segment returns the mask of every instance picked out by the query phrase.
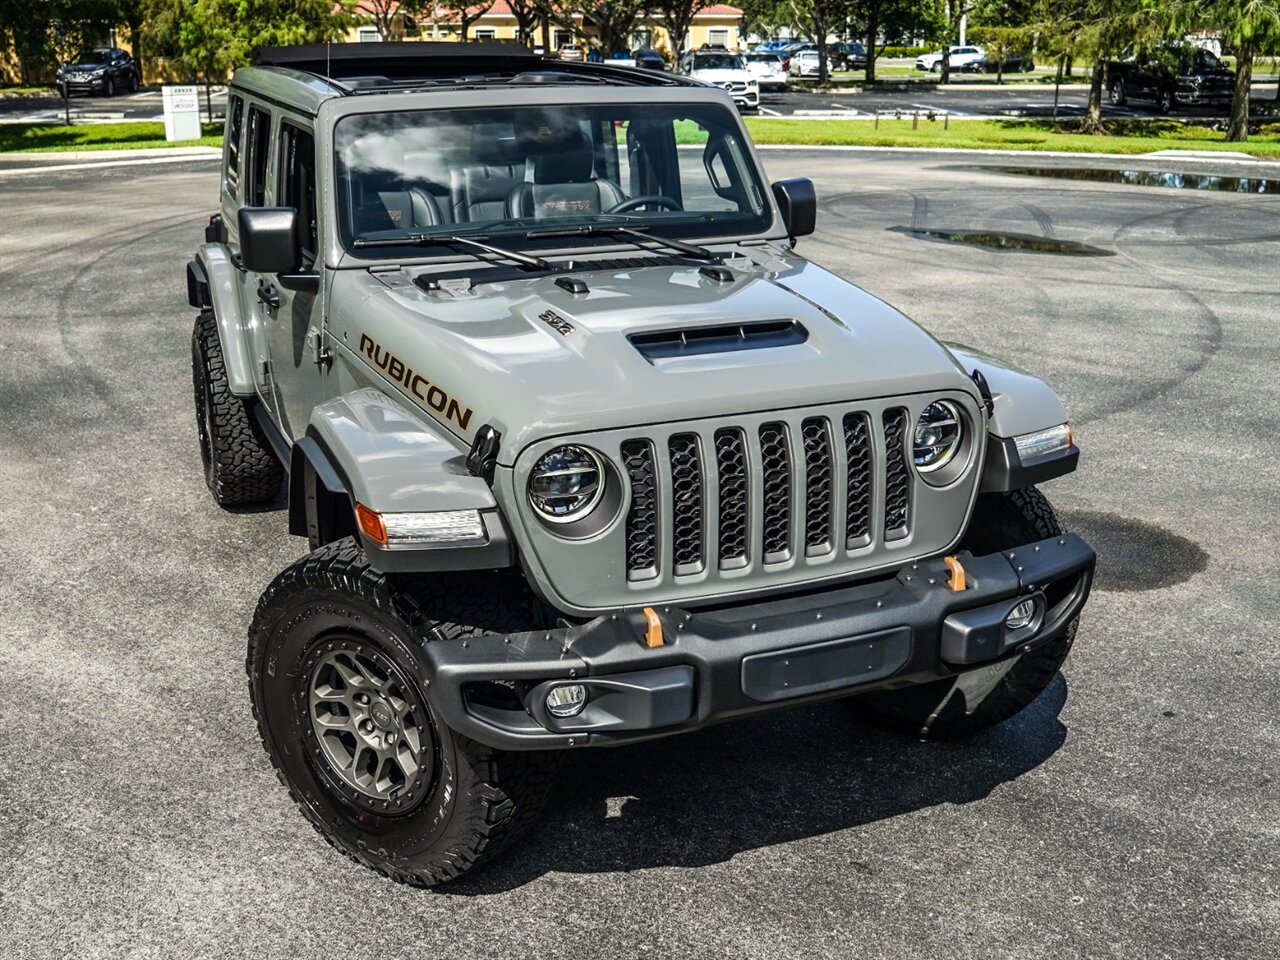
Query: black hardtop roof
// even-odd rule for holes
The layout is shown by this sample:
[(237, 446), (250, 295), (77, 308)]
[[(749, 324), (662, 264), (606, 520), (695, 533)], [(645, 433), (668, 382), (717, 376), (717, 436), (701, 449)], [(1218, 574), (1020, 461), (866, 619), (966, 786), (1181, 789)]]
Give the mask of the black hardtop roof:
[(252, 62), (255, 67), (277, 67), (308, 74), (328, 83), (338, 93), (344, 95), (465, 83), (566, 83), (583, 82), (635, 86), (675, 86), (695, 83), (683, 77), (632, 67), (568, 61), (537, 55), (519, 44), (425, 42), (341, 43), (260, 48), (254, 51)]

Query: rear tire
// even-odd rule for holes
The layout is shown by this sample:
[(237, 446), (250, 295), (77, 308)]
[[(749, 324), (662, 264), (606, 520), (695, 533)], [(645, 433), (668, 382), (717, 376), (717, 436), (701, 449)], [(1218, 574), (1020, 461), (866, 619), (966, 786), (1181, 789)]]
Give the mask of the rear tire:
[(470, 575), (390, 576), (371, 569), (355, 541), (349, 537), (324, 546), (283, 571), (261, 596), (250, 630), (246, 666), (253, 710), (265, 749), (279, 777), (306, 818), (329, 843), (350, 858), (398, 882), (426, 887), (458, 877), (492, 858), (536, 819), (554, 782), (560, 753), (498, 751), (453, 732), (434, 716), (425, 693), (430, 682), (421, 653), (424, 645), (529, 629), (544, 623), (542, 611), (519, 580)]
[[(1078, 624), (1077, 616), (1054, 641), (1021, 656), (971, 713), (966, 713), (964, 697), (957, 694), (937, 716), (932, 716), (955, 682), (952, 678), (898, 690), (877, 691), (853, 698), (848, 702), (862, 715), (882, 726), (923, 739), (952, 739), (973, 735), (1011, 718), (1033, 702), (1050, 685), (1071, 650)], [(1005, 550), (1061, 534), (1063, 531), (1048, 500), (1033, 486), (1009, 493), (981, 495), (961, 547), (979, 556)]]
[(1114, 106), (1124, 106), (1127, 100), (1124, 83), (1123, 80), (1117, 80), (1112, 82), (1108, 89), (1109, 97), (1109, 102)]
[(1163, 115), (1167, 115), (1173, 111), (1175, 102), (1173, 91), (1167, 88), (1160, 91), (1157, 96), (1156, 106), (1159, 113)]
[(197, 428), (206, 484), (220, 506), (240, 506), (273, 500), (279, 493), (284, 471), (254, 416), (250, 402), (231, 393), (216, 322), (212, 310), (203, 310), (197, 319), (192, 337), (192, 366)]

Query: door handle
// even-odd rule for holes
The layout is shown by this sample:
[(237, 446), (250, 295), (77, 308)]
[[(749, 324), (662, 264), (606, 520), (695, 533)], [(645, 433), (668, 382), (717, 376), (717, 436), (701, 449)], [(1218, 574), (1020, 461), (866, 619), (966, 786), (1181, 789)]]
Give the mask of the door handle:
[(275, 310), (279, 309), (281, 301), (279, 294), (273, 286), (260, 278), (257, 289), (257, 294), (260, 301), (267, 305), (270, 309)]

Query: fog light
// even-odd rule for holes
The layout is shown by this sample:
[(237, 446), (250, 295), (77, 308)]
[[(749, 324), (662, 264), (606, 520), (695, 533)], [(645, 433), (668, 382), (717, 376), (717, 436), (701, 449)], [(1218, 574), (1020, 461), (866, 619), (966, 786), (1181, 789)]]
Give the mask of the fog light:
[(1012, 631), (1027, 627), (1035, 617), (1036, 609), (1036, 602), (1032, 599), (1027, 599), (1017, 604), (1006, 617), (1005, 626)]
[(553, 687), (546, 697), (546, 706), (549, 713), (556, 718), (567, 718), (575, 716), (583, 710), (587, 701), (587, 692), (585, 686), (581, 684), (565, 684)]

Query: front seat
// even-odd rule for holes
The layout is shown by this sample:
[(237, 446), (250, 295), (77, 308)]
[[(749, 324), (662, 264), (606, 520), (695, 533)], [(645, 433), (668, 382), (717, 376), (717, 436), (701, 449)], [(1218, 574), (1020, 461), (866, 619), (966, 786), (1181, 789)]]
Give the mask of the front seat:
[(506, 200), (513, 187), (522, 182), (524, 177), (524, 162), (517, 164), (485, 164), (466, 167), (454, 172), (452, 195), (453, 215), (456, 222), (475, 221), (499, 221), (505, 216)]
[(507, 198), (506, 213), (509, 218), (552, 218), (605, 212), (625, 200), (625, 195), (617, 184), (594, 175), (594, 158), (589, 139), (578, 130), (562, 152), (534, 156), (532, 182), (522, 182), (513, 187)]
[(405, 165), (403, 148), (391, 138), (379, 137), (368, 145), (361, 143), (352, 151), (351, 176), (359, 192), (354, 218), (357, 232), (362, 234), (392, 230), (410, 230), (417, 227), (435, 226), (446, 222), (438, 204), (430, 194), (420, 188), (407, 185), (405, 181)]

